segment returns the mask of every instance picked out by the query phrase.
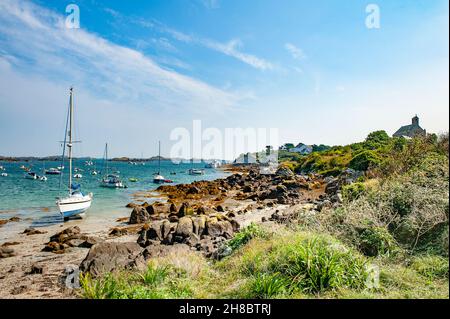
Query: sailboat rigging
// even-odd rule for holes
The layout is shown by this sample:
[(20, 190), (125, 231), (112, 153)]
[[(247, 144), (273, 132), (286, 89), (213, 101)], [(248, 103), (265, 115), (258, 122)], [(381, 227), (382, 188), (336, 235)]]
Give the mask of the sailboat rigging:
[(73, 88), (70, 88), (70, 99), (68, 117), (69, 128), (66, 123), (66, 128), (64, 140), (64, 146), (63, 150), (62, 161), (64, 160), (65, 148), (67, 145), (68, 151), (69, 167), (68, 192), (69, 192), (68, 196), (57, 200), (56, 203), (61, 214), (64, 218), (66, 220), (72, 217), (83, 217), (91, 205), (93, 197), (92, 193), (85, 195), (81, 192), (81, 185), (72, 183), (72, 165), (73, 153), (72, 149), (73, 145), (77, 141), (73, 141), (73, 115), (74, 111), (73, 94)]

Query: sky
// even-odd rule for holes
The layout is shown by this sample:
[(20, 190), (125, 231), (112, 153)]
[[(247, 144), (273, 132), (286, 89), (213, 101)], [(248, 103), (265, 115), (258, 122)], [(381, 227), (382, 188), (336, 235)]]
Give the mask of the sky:
[[(276, 144), (290, 143), (341, 145), (363, 140), (370, 132), (382, 129), (391, 134), (418, 114), (422, 128), (437, 133), (449, 130), (449, 25), (447, 0), (375, 0), (371, 1), (349, 0), (279, 0), (201, 0), (131, 1), (109, 0), (48, 1), (0, 0), (0, 156), (41, 156), (59, 154), (61, 149), (59, 141), (63, 138), (69, 88), (73, 85), (75, 94), (75, 131), (83, 142), (75, 150), (77, 156), (102, 156), (105, 142), (109, 142), (110, 156), (150, 157), (157, 154), (160, 139), (162, 156), (169, 156), (176, 142), (171, 137), (175, 128), (183, 128), (192, 134), (194, 121), (201, 120), (202, 129), (214, 128), (223, 134), (227, 128), (278, 129)], [(375, 3), (379, 11), (379, 28), (368, 28), (366, 6)], [(80, 28), (68, 28), (65, 21), (72, 11), (66, 12), (68, 4), (78, 5)], [(232, 159), (235, 154), (224, 147), (223, 158)]]

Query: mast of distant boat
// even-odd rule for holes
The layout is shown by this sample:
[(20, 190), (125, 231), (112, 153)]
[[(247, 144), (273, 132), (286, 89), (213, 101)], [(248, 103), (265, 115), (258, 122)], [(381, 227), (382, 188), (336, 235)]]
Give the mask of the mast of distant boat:
[(159, 166), (158, 175), (160, 175), (161, 169), (161, 157), (160, 153), (161, 147), (160, 148), (161, 144), (159, 140), (159, 151), (158, 160)]
[(71, 195), (72, 181), (72, 139), (73, 119), (73, 89), (71, 86), (70, 91), (70, 101), (69, 122), (69, 141), (67, 145), (69, 149), (69, 196)]

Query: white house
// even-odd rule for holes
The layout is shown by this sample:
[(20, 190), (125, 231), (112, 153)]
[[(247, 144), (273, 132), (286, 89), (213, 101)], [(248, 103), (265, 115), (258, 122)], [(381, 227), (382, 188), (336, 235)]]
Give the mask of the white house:
[(304, 155), (306, 155), (312, 153), (313, 149), (312, 146), (303, 144), (304, 143), (300, 143), (294, 148), (289, 149), (290, 152), (293, 152), (298, 153)]

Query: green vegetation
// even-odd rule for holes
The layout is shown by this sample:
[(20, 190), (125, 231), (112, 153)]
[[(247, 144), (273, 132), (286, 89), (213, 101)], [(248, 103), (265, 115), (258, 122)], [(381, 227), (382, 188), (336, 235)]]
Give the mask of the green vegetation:
[(253, 223), (226, 243), (233, 253), (219, 261), (209, 261), (188, 250), (185, 254), (154, 259), (144, 272), (125, 272), (94, 279), (86, 275), (81, 277), (81, 295), (88, 298), (449, 298), (449, 224), (449, 178), (448, 135), (407, 140), (390, 138), (381, 131), (370, 134), (364, 142), (310, 154), (297, 161), (286, 162), (285, 165), (295, 165), (298, 171), (339, 172), (357, 163), (365, 168), (365, 174), (354, 183), (341, 188), (344, 200), (339, 208), (325, 208), (313, 214), (299, 214), (297, 222), (291, 221), (288, 228), (284, 225), (260, 226)]

